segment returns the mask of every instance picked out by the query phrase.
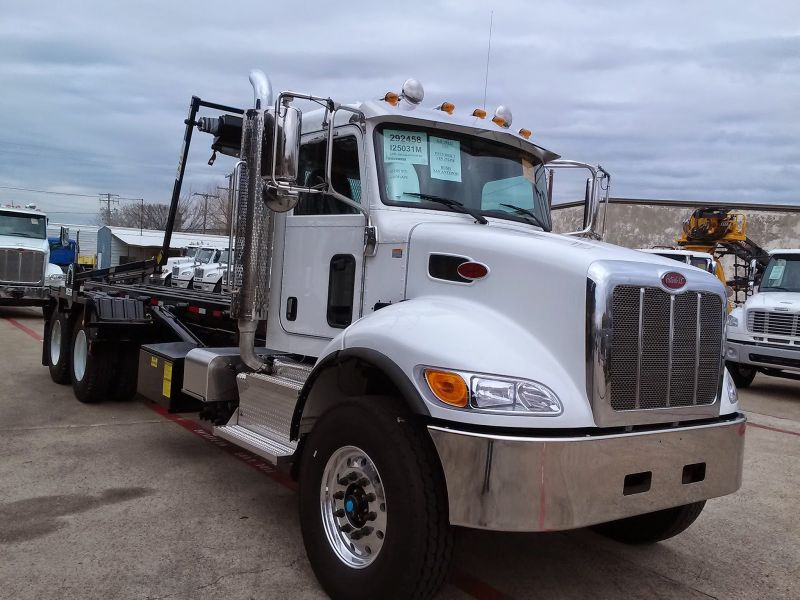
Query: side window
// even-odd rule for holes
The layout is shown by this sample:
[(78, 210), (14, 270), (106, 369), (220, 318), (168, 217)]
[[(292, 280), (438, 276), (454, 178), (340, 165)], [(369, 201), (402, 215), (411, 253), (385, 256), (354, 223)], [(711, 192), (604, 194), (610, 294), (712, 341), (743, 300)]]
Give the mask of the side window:
[[(355, 136), (347, 136), (334, 139), (331, 172), (331, 183), (337, 192), (359, 203), (361, 202), (361, 184), (358, 157), (358, 146)], [(321, 184), (324, 180), (325, 142), (321, 141), (302, 145), (300, 153), (300, 184), (310, 187)], [(301, 195), (298, 204), (294, 210), (294, 215), (345, 214), (352, 214), (358, 211), (327, 195), (305, 193)]]
[(356, 261), (353, 255), (338, 254), (332, 257), (330, 264), (327, 309), (327, 321), (330, 326), (336, 328), (345, 328), (352, 322), (353, 302), (355, 286), (355, 279)]

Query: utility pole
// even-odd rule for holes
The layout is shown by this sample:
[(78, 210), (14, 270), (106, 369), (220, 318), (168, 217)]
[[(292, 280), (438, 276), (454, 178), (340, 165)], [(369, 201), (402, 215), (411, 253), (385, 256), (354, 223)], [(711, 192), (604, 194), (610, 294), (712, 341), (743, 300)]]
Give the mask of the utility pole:
[(203, 234), (207, 233), (206, 232), (207, 222), (207, 203), (209, 198), (213, 198), (218, 199), (219, 197), (218, 195), (206, 193), (198, 193), (196, 192), (191, 195), (194, 196), (199, 196), (204, 198), (203, 226)]
[(106, 202), (107, 206), (107, 224), (111, 226), (111, 203), (113, 202), (119, 204), (119, 194), (102, 193), (99, 194), (100, 198), (100, 202)]
[(144, 235), (143, 234), (143, 217), (144, 203), (144, 199), (140, 198), (140, 229), (140, 236)]

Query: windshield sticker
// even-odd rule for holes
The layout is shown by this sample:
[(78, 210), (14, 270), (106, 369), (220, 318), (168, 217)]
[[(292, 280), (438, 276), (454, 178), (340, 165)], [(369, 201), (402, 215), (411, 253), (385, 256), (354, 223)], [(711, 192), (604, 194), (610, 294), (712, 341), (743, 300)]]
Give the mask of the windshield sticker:
[(386, 192), (388, 198), (395, 201), (412, 202), (421, 202), (419, 197), (404, 195), (408, 193), (420, 194), (420, 186), (417, 174), (413, 165), (405, 162), (390, 162), (385, 164)]
[(462, 182), (461, 171), (460, 142), (456, 140), (441, 138), (432, 136), (430, 139), (430, 172), (431, 178), (450, 181)]
[(404, 130), (396, 130), (386, 129), (383, 131), (384, 143), (384, 162), (398, 162), (410, 164), (428, 164), (428, 138), (427, 133)]
[(534, 164), (524, 158), (522, 158), (523, 177), (532, 183), (536, 184), (536, 170)]
[(783, 275), (785, 268), (785, 264), (774, 264), (770, 272), (769, 281), (776, 281), (781, 279)]

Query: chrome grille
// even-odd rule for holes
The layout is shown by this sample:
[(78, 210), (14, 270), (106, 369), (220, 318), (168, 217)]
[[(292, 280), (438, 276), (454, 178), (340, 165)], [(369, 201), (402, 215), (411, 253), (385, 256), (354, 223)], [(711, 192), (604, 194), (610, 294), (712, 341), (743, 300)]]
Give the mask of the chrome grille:
[(610, 373), (610, 405), (616, 411), (649, 409), (714, 404), (720, 377), (723, 314), (722, 301), (717, 294), (692, 291), (674, 295), (658, 288), (620, 285), (613, 289), (611, 308)]
[(172, 276), (175, 277), (179, 277), (180, 275), (180, 267), (178, 266), (173, 266), (172, 271)]
[(10, 248), (12, 249), (0, 249), (0, 281), (8, 283), (29, 284), (39, 284), (43, 283), (44, 270), (44, 252), (33, 250), (22, 250)]
[(747, 324), (748, 330), (754, 333), (783, 336), (795, 336), (800, 337), (800, 313), (783, 313), (766, 311), (750, 310), (747, 315)]

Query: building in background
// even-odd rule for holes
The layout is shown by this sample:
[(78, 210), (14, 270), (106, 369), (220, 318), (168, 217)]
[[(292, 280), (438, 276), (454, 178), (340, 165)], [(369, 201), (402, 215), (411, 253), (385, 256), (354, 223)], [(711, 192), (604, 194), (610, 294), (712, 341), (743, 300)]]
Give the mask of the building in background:
[[(154, 257), (160, 250), (164, 240), (164, 231), (111, 226), (102, 226), (97, 233), (97, 253), (98, 257), (97, 266), (102, 269), (139, 260), (143, 260)], [(223, 249), (227, 247), (229, 240), (227, 236), (174, 232), (171, 237), (170, 250), (170, 256), (177, 256), (182, 255), (182, 251), (190, 245), (195, 245), (199, 242), (216, 248)]]

